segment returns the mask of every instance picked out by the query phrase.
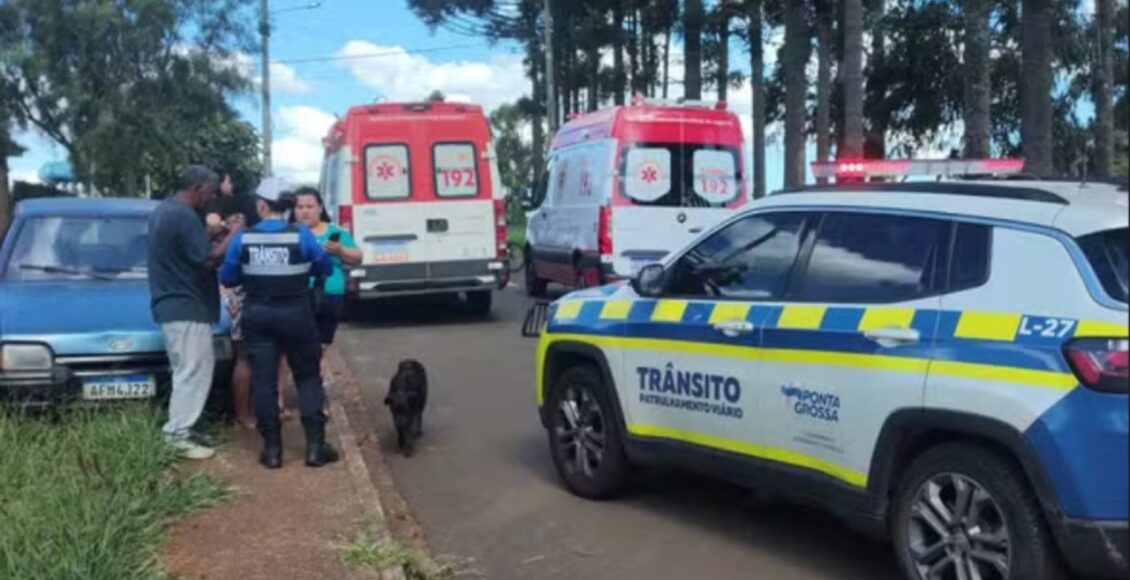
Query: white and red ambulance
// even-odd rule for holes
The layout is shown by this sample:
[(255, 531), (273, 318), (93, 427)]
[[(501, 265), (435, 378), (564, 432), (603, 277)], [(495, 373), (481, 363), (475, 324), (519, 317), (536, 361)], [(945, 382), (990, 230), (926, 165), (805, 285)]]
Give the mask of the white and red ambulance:
[(350, 230), (364, 253), (363, 265), (350, 272), (350, 290), (360, 299), (439, 293), (463, 293), (472, 309), (485, 313), (491, 309), (492, 291), (507, 286), (505, 201), (487, 119), (479, 105), (442, 102), (382, 103), (354, 107), (332, 127), (324, 140), (325, 154), (320, 185), (328, 207), (341, 226)]
[(631, 276), (646, 264), (656, 262), (722, 220), (749, 200), (743, 172), (742, 133), (738, 118), (721, 103), (667, 102), (637, 98), (628, 106), (615, 107), (573, 118), (560, 129), (553, 140), (544, 177), (527, 202), (533, 208), (527, 228), (525, 279), (527, 291), (534, 295), (543, 294), (548, 281), (582, 287)]

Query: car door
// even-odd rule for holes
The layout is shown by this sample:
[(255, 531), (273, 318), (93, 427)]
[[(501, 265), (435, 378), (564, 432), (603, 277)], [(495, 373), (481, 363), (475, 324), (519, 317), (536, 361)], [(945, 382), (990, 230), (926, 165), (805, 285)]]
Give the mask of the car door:
[(825, 212), (810, 238), (786, 298), (762, 327), (762, 360), (757, 377), (758, 392), (767, 394), (759, 409), (771, 458), (790, 465), (806, 468), (858, 487), (865, 487), (874, 445), (886, 418), (900, 409), (921, 408), (940, 301), (942, 278), (939, 272), (948, 252), (952, 223), (929, 218), (857, 212)]
[(610, 302), (604, 307), (625, 317), (625, 345), (621, 383), (632, 392), (626, 398), (633, 424), (628, 426), (632, 436), (659, 437), (737, 453), (750, 453), (766, 436), (759, 423), (755, 381), (760, 326), (772, 310), (766, 303), (781, 296), (798, 254), (807, 216), (800, 213), (763, 213), (742, 217), (701, 240), (667, 268), (666, 290), (660, 298), (637, 301), (630, 310)]

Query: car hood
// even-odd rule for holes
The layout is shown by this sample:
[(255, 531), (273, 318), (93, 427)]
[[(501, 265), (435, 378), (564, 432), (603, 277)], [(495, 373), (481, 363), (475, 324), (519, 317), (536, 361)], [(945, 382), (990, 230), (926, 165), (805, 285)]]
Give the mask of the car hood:
[[(148, 283), (144, 281), (109, 281), (111, 282), (15, 283), (0, 284), (0, 339), (7, 341), (25, 341), (46, 343), (59, 355), (92, 354), (128, 354), (132, 352), (157, 352), (165, 350), (159, 326), (152, 319)], [(216, 327), (217, 333), (228, 327), (224, 323)]]

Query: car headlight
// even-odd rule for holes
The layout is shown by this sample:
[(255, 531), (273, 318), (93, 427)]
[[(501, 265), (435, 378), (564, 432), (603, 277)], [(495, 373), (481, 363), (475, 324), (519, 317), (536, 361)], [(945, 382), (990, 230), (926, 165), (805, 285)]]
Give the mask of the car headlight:
[(54, 362), (53, 353), (46, 345), (13, 343), (0, 345), (0, 369), (7, 371), (47, 371), (52, 369)]

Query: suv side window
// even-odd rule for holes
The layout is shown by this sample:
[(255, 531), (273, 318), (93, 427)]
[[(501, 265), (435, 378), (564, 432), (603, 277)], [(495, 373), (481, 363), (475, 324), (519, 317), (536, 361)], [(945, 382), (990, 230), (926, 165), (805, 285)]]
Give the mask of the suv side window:
[(706, 297), (748, 300), (767, 300), (780, 296), (785, 288), (801, 244), (802, 231), (809, 214), (799, 213), (754, 214), (739, 220), (710, 236), (679, 259), (672, 271), (667, 294), (688, 297)]
[(949, 270), (947, 292), (955, 292), (975, 288), (986, 283), (989, 277), (991, 257), (991, 238), (992, 228), (986, 225), (963, 223), (955, 223), (954, 228), (954, 238), (951, 253)]
[(821, 222), (807, 267), (791, 300), (839, 303), (889, 303), (911, 300), (937, 293), (941, 285), (936, 273), (949, 241), (950, 222), (926, 218), (858, 213), (827, 213)]

